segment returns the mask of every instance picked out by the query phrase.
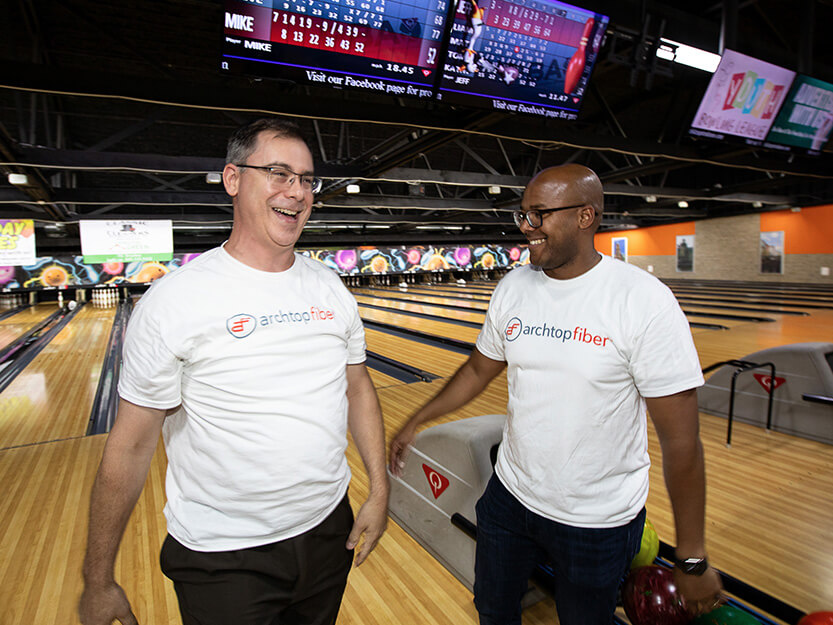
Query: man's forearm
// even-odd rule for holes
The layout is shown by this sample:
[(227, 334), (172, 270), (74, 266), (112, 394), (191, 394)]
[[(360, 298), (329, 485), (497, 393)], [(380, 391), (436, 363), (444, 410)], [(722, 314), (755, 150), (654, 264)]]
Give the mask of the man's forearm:
[[(348, 426), (368, 475), (371, 494), (387, 496), (388, 482), (385, 467), (385, 451), (384, 428), (381, 410), (373, 384), (363, 365), (348, 365)], [(350, 367), (362, 367), (359, 369), (351, 369)]]
[(83, 575), (86, 584), (106, 583), (114, 579), (114, 563), (124, 531), (132, 511), (142, 491), (146, 474), (138, 474), (127, 467), (128, 459), (113, 457), (117, 450), (107, 450), (100, 466), (91, 495), (87, 549), (83, 567)]
[(107, 583), (114, 578), (114, 563), (120, 542), (131, 513), (141, 493), (158, 440), (165, 411), (142, 407), (121, 400), (115, 425), (109, 435), (91, 494), (87, 549), (83, 569), (86, 584)]
[(676, 449), (672, 446), (663, 452), (663, 469), (666, 485), (674, 515), (676, 531), (676, 548), (681, 558), (705, 556), (704, 534), (705, 524), (705, 470), (702, 446), (698, 437), (694, 448)]
[(692, 389), (671, 396), (647, 399), (648, 409), (655, 424), (662, 450), (663, 472), (675, 519), (677, 551), (681, 558), (705, 556), (704, 540), (706, 487), (705, 480), (705, 468), (702, 444), (699, 435), (699, 423), (696, 391)]

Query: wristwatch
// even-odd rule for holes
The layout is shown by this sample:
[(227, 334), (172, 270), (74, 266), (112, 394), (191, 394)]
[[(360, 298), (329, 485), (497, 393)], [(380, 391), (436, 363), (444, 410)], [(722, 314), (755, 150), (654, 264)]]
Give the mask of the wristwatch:
[(705, 572), (709, 565), (706, 557), (700, 558), (690, 558), (683, 560), (678, 559), (675, 554), (674, 561), (675, 566), (680, 569), (681, 572), (687, 575), (702, 576)]

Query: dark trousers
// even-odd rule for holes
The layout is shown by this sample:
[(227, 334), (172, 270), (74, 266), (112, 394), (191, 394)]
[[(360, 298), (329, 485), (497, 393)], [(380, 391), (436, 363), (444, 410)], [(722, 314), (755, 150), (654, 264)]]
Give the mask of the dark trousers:
[(474, 594), (481, 625), (521, 625), (521, 600), (527, 589), (530, 576), (536, 564), (550, 562), (554, 571), (554, 596), (560, 625), (610, 625), (615, 610), (618, 587), (639, 547), (645, 519), (644, 509), (628, 525), (612, 528), (581, 528), (558, 523), (529, 511), (513, 496), (493, 473), (483, 495), (476, 505), (477, 533)]
[(270, 544), (242, 550), (217, 552), (198, 552), (185, 547), (169, 535), (162, 546), (160, 558), (163, 573), (173, 581), (184, 625), (331, 625), (335, 623), (353, 557), (353, 551), (346, 549), (345, 544), (353, 523), (353, 514), (346, 496), (333, 513), (318, 526), (296, 537)]

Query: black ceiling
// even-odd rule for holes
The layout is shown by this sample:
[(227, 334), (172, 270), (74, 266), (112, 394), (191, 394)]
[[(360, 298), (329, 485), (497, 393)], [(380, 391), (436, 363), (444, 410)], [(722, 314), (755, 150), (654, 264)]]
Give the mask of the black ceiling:
[[(0, 180), (0, 218), (36, 218), (39, 255), (78, 253), (78, 219), (173, 218), (176, 251), (200, 251), (227, 237), (232, 208), (220, 185), (207, 184), (204, 174), (222, 169), (226, 138), (237, 125), (266, 113), (290, 115), (306, 130), (325, 185), (301, 246), (520, 241), (510, 215), (528, 178), (545, 166), (576, 161), (596, 170), (606, 185), (605, 229), (647, 225), (796, 206), (833, 203), (833, 151), (813, 157), (691, 139), (686, 132), (710, 75), (654, 58), (652, 47), (660, 36), (717, 52), (720, 45), (833, 82), (833, 58), (827, 32), (833, 21), (831, 0), (775, 0), (719, 3), (583, 0), (580, 4), (611, 16), (611, 24), (577, 122), (550, 120), (229, 75), (220, 71), (222, 4), (207, 0), (156, 0), (106, 3), (92, 0), (13, 0), (2, 3), (0, 34), (0, 170), (27, 174), (31, 184), (20, 189)], [(343, 193), (348, 182), (360, 182), (359, 195)], [(501, 186), (499, 195), (489, 195), (487, 185)], [(687, 199), (689, 208), (678, 208), (679, 199)]]

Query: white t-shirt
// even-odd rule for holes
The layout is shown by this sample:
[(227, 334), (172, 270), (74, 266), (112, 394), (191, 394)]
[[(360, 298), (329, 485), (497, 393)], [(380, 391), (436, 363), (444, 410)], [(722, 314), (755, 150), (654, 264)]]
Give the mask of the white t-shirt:
[(508, 362), (508, 415), (495, 473), (511, 493), (530, 510), (551, 520), (579, 527), (615, 527), (632, 520), (647, 500), (649, 467), (645, 397), (661, 397), (700, 386), (704, 381), (688, 323), (671, 291), (651, 275), (605, 255), (599, 263), (581, 276), (567, 280), (553, 280), (531, 265), (513, 270), (496, 287), (476, 347), (485, 357)]
[(119, 388), (120, 397), (142, 406), (165, 409), (181, 405), (180, 410), (166, 419), (163, 432), (168, 460), (165, 514), (170, 534), (185, 546), (202, 551), (235, 550), (266, 544), (299, 535), (323, 521), (344, 497), (351, 476), (345, 456), (347, 419), (346, 366), (365, 361), (365, 338), (356, 302), (335, 273), (321, 263), (296, 254), (291, 269), (277, 273), (258, 271), (236, 260), (222, 248), (215, 248), (155, 283), (137, 304), (127, 329)]

